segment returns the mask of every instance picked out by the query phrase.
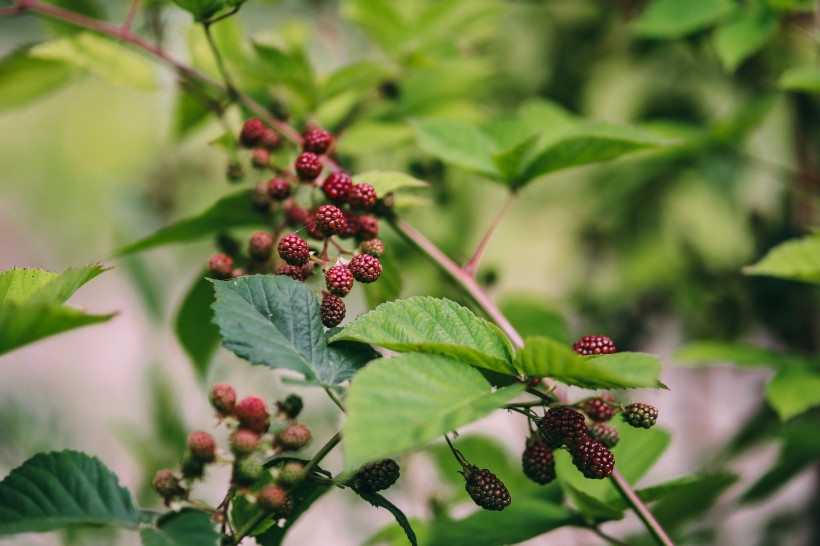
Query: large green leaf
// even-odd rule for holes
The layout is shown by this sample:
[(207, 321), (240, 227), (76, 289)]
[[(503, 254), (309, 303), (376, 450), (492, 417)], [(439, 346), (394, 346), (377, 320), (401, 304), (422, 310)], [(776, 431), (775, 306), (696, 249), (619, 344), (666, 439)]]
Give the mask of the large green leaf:
[(658, 379), (662, 367), (657, 357), (648, 354), (624, 352), (593, 357), (583, 357), (574, 352), (567, 345), (545, 337), (530, 337), (525, 339), (525, 346), (516, 354), (515, 365), (526, 377), (549, 377), (566, 384), (593, 389), (644, 388), (664, 388)]
[(477, 370), (459, 361), (440, 355), (411, 353), (374, 361), (358, 373), (351, 385), (347, 401), (348, 412), (343, 435), (346, 468), (354, 469), (368, 462), (417, 448), (445, 433), (475, 421), (508, 402), (523, 390), (523, 384), (495, 390)]
[(745, 274), (769, 276), (792, 280), (802, 281), (816, 284), (820, 284), (820, 234), (814, 234), (799, 240), (788, 241), (773, 248), (757, 263), (743, 268)]
[(171, 512), (160, 517), (152, 526), (141, 528), (141, 540), (143, 546), (217, 546), (220, 542), (221, 535), (217, 533), (209, 516), (203, 512), (189, 509), (178, 512)]
[(675, 353), (674, 358), (677, 362), (686, 365), (709, 365), (723, 362), (730, 363), (743, 367), (756, 367), (777, 368), (795, 366), (811, 366), (811, 360), (802, 356), (766, 348), (751, 345), (712, 341), (702, 341), (688, 344)]
[(0, 535), (33, 532), (43, 532), (66, 528), (88, 526), (115, 526), (136, 529), (139, 524), (140, 515), (133, 503), (129, 492), (119, 485), (117, 477), (96, 458), (74, 451), (39, 453), (15, 469), (0, 483)]
[(417, 120), (413, 125), (416, 131), (418, 142), (422, 149), (446, 162), (495, 179), (501, 179), (501, 174), (492, 160), (492, 155), (499, 152), (493, 140), (479, 128), (465, 123), (440, 119)]
[(780, 87), (786, 90), (793, 91), (813, 92), (816, 93), (820, 92), (820, 66), (815, 65), (795, 67), (786, 70), (780, 77), (779, 82)]
[(671, 39), (678, 38), (711, 26), (733, 12), (735, 5), (731, 0), (653, 0), (635, 21), (634, 30), (637, 35), (650, 38)]
[(220, 339), (219, 330), (212, 320), (213, 285), (201, 274), (194, 281), (180, 306), (175, 323), (175, 331), (179, 341), (195, 365), (195, 369), (199, 378), (204, 380), (207, 374), (209, 364), (214, 353), (218, 347)]
[(60, 274), (39, 269), (15, 268), (0, 272), (0, 303), (35, 304), (63, 303), (80, 287), (106, 270), (101, 265), (92, 265), (69, 269)]
[(366, 345), (355, 343), (337, 343), (329, 346), (321, 320), (318, 300), (306, 285), (284, 276), (272, 275), (253, 275), (226, 281), (213, 281), (216, 288), (216, 300), (213, 305), (214, 321), (218, 326), (225, 347), (254, 364), (264, 365), (274, 369), (290, 369), (303, 374), (306, 378), (328, 386), (337, 385), (347, 380), (368, 361), (375, 357), (376, 353)]
[(68, 83), (77, 69), (70, 64), (60, 61), (35, 58), (21, 54), (14, 54), (0, 61), (0, 112), (23, 106), (39, 99)]
[(766, 398), (782, 420), (787, 420), (813, 407), (820, 406), (820, 371), (808, 369), (790, 369), (780, 370), (766, 387)]
[(358, 317), (356, 321), (334, 336), (332, 341), (351, 340), (376, 345), (400, 352), (414, 351), (446, 355), (489, 370), (516, 375), (511, 359), (512, 350), (506, 337), (498, 328), (486, 321), (477, 317), (468, 309), (450, 300), (430, 297), (415, 297), (383, 304), (366, 314)]
[(714, 45), (721, 62), (727, 70), (734, 71), (742, 62), (760, 49), (775, 33), (777, 29), (777, 19), (773, 13), (766, 9), (742, 11), (738, 17), (721, 26), (714, 34)]

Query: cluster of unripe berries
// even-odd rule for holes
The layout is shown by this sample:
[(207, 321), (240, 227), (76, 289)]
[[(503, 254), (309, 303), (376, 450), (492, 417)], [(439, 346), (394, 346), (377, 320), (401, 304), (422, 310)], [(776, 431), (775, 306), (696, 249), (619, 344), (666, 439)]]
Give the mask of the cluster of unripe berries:
[[(379, 197), (374, 187), (366, 183), (354, 183), (350, 175), (342, 171), (333, 171), (320, 183), (319, 178), (323, 168), (322, 157), (332, 149), (334, 139), (331, 133), (314, 127), (303, 136), (302, 151), (293, 164), (294, 173), (284, 170), (280, 175), (257, 185), (252, 192), (254, 207), (267, 213), (282, 213), (276, 232), (291, 231), (278, 238), (267, 231), (256, 231), (247, 244), (248, 259), (243, 268), (236, 265), (238, 255), (225, 252), (214, 254), (208, 262), (208, 273), (212, 278), (227, 279), (247, 274), (274, 272), (303, 282), (319, 267), (325, 279), (321, 308), (322, 323), (327, 327), (337, 326), (345, 316), (344, 298), (351, 290), (354, 282), (371, 283), (378, 279), (382, 271), (381, 257), (385, 246), (378, 238), (379, 220), (373, 212), (379, 202)], [(251, 118), (245, 122), (239, 140), (245, 146), (254, 147), (267, 129), (261, 119)], [(310, 210), (302, 207), (293, 194), (305, 187), (321, 193), (328, 202)], [(354, 239), (360, 244), (353, 250), (346, 250), (338, 240)], [(329, 249), (336, 249), (340, 254), (331, 258)], [(314, 240), (318, 243), (311, 247), (306, 239)]]

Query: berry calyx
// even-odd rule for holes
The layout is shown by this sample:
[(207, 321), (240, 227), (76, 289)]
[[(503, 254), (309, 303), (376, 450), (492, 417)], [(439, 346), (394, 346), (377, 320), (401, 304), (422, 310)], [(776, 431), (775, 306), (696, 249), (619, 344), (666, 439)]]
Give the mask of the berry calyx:
[(230, 279), (232, 275), (234, 264), (233, 259), (225, 253), (216, 253), (211, 256), (208, 262), (208, 275), (212, 278), (222, 280)]
[(289, 461), (281, 467), (278, 477), (278, 483), (290, 487), (299, 483), (303, 480), (305, 475), (303, 462), (297, 461)]
[(527, 440), (526, 447), (522, 455), (522, 468), (524, 473), (528, 478), (537, 483), (543, 485), (551, 482), (556, 478), (555, 463), (552, 449), (542, 440), (536, 437), (532, 437)]
[(600, 442), (594, 439), (588, 438), (577, 445), (570, 448), (573, 463), (583, 474), (586, 478), (593, 479), (602, 479), (611, 476), (615, 463), (614, 456), (610, 450)]
[(159, 496), (162, 497), (167, 505), (171, 500), (184, 497), (186, 492), (177, 476), (170, 470), (165, 469), (157, 471), (152, 481), (152, 486)]
[(338, 325), (344, 319), (346, 310), (345, 305), (343, 300), (337, 296), (332, 294), (326, 294), (323, 298), (320, 308), (322, 324), (326, 327), (331, 328)]
[(243, 487), (247, 487), (252, 485), (261, 478), (264, 472), (264, 466), (262, 462), (258, 457), (251, 456), (239, 459), (234, 464), (232, 470), (232, 483), (237, 486)]
[(286, 235), (281, 238), (277, 247), (278, 254), (284, 261), (293, 266), (304, 266), (310, 259), (310, 252), (307, 242), (298, 235), (292, 233)]
[(303, 408), (303, 402), (301, 397), (295, 394), (291, 394), (286, 397), (284, 401), (277, 401), (276, 403), (277, 413), (290, 420), (295, 419), (299, 414)]
[(236, 405), (235, 414), (239, 422), (240, 428), (245, 428), (260, 434), (264, 434), (268, 430), (270, 422), (270, 417), (266, 402), (262, 398), (255, 396), (250, 396), (243, 399)]
[(277, 177), (272, 179), (267, 182), (267, 191), (270, 198), (276, 201), (281, 201), (289, 197), (291, 192), (290, 185), (286, 180)]
[(463, 475), (466, 481), (465, 488), (472, 499), (477, 505), (486, 510), (500, 511), (507, 507), (511, 502), (511, 498), (506, 487), (500, 479), (490, 471), (486, 469), (479, 469), (473, 465), (469, 465), (464, 467)]
[(259, 147), (252, 149), (251, 156), (251, 162), (252, 166), (260, 170), (268, 168), (270, 166), (271, 156), (269, 151), (266, 148)]
[(378, 235), (379, 229), (379, 220), (375, 216), (367, 215), (360, 215), (357, 220), (359, 228), (356, 234), (357, 238), (363, 241), (375, 239)]
[(316, 227), (325, 235), (329, 236), (334, 235), (338, 235), (344, 232), (346, 223), (343, 212), (337, 207), (333, 205), (323, 205), (318, 208), (313, 217), (313, 221), (316, 223)]
[(265, 124), (261, 119), (255, 118), (249, 118), (243, 125), (240, 133), (239, 140), (242, 145), (248, 148), (252, 148), (258, 144), (262, 138), (266, 128)]
[(332, 203), (337, 205), (342, 204), (347, 202), (348, 194), (353, 186), (352, 179), (348, 173), (341, 171), (336, 171), (327, 176), (322, 185), (322, 190), (327, 199)]
[(604, 422), (609, 420), (617, 413), (618, 409), (615, 404), (615, 400), (611, 395), (603, 394), (598, 397), (586, 401), (580, 406), (591, 420), (598, 422)]
[(302, 148), (303, 147), (303, 151), (312, 152), (319, 155), (325, 154), (333, 143), (333, 136), (328, 132), (319, 128), (310, 130), (304, 135)]
[(217, 412), (220, 417), (226, 417), (234, 414), (236, 403), (236, 393), (232, 386), (224, 383), (220, 383), (213, 386), (210, 391), (209, 398), (211, 405)]
[(229, 437), (229, 443), (231, 451), (236, 457), (245, 457), (252, 454), (259, 448), (260, 442), (260, 438), (258, 434), (250, 430), (239, 428)]
[(549, 408), (543, 419), (539, 422), (539, 426), (542, 437), (549, 446), (553, 448), (558, 448), (565, 444), (569, 446), (579, 443), (587, 438), (587, 429), (584, 422), (584, 416), (580, 413), (571, 408), (563, 406)]
[(585, 356), (605, 354), (612, 354), (616, 352), (616, 348), (611, 339), (605, 336), (588, 335), (581, 338), (574, 343), (572, 348), (577, 353)]
[(589, 430), (589, 437), (595, 439), (608, 448), (614, 447), (618, 442), (620, 438), (618, 430), (610, 424), (598, 422), (592, 425)]
[(310, 443), (312, 436), (310, 429), (306, 425), (299, 423), (292, 423), (276, 436), (276, 445), (286, 451), (297, 451), (305, 447)]
[(268, 260), (272, 254), (274, 243), (274, 239), (270, 233), (263, 231), (258, 231), (253, 233), (249, 241), (248, 252), (251, 258), (260, 262), (264, 262)]
[(385, 247), (382, 241), (378, 239), (373, 239), (362, 242), (359, 248), (361, 253), (373, 256), (379, 258), (383, 255)]
[(382, 271), (382, 265), (377, 258), (368, 254), (357, 254), (351, 261), (349, 266), (355, 280), (364, 283), (372, 283), (378, 279)]
[(658, 410), (653, 406), (642, 403), (634, 403), (625, 407), (623, 411), (623, 419), (630, 425), (636, 428), (650, 428), (656, 424), (658, 415)]
[(294, 167), (299, 178), (305, 182), (310, 182), (316, 179), (320, 174), (322, 170), (322, 163), (318, 156), (312, 152), (302, 152), (297, 158), (295, 162)]
[(293, 508), (293, 501), (282, 486), (277, 485), (273, 486), (266, 486), (261, 489), (257, 496), (257, 501), (259, 506), (264, 509), (272, 512), (275, 519), (283, 518), (289, 515)]
[(348, 193), (348, 202), (352, 208), (367, 209), (374, 207), (378, 198), (376, 190), (372, 185), (365, 183), (361, 183), (359, 184), (354, 184)]
[(346, 296), (350, 291), (354, 282), (354, 277), (352, 272), (346, 267), (338, 265), (328, 269), (325, 275), (327, 290), (332, 294), (341, 297)]
[(302, 282), (305, 278), (305, 274), (302, 268), (300, 267), (288, 264), (282, 264), (278, 269), (276, 274), (289, 277), (297, 281)]
[(400, 469), (396, 461), (389, 459), (384, 459), (366, 465), (359, 469), (349, 481), (348, 485), (358, 491), (375, 492), (387, 489), (395, 483), (400, 476)]
[(208, 433), (201, 431), (195, 431), (188, 436), (187, 444), (188, 450), (193, 458), (203, 463), (210, 463), (216, 460), (216, 444), (214, 438)]

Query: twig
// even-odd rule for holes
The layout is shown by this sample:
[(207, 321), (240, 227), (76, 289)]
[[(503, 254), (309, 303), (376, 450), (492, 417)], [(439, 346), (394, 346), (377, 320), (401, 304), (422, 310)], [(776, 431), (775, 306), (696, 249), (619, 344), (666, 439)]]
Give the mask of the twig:
[(310, 473), (321, 461), (341, 440), (341, 432), (337, 432), (332, 438), (325, 443), (322, 447), (311, 459), (304, 468), (304, 475), (309, 475)]
[(617, 468), (613, 472), (611, 479), (616, 488), (627, 503), (642, 521), (649, 532), (657, 543), (662, 546), (674, 546), (674, 543), (659, 523), (651, 513), (646, 505), (638, 496)]
[(132, 0), (125, 20), (122, 26), (123, 29), (130, 30), (137, 15), (141, 4), (141, 0)]
[(474, 276), (478, 263), (483, 255), (490, 240), (496, 229), (515, 201), (517, 197), (516, 193), (510, 192), (506, 200), (493, 219), (481, 239), (474, 253), (468, 262), (463, 266), (463, 272), (470, 276)]
[(226, 89), (230, 98), (236, 98), (237, 92), (230, 75), (225, 65), (224, 60), (217, 46), (210, 29), (212, 22), (203, 22), (202, 24), (206, 37), (208, 43), (217, 65), (219, 71), (225, 84)]
[(324, 389), (327, 394), (335, 404), (343, 413), (347, 413), (346, 407), (344, 405), (332, 391), (330, 388), (326, 387)]
[(594, 525), (591, 529), (595, 534), (604, 540), (608, 543), (617, 546), (629, 546), (628, 544), (617, 539), (603, 532), (598, 525)]

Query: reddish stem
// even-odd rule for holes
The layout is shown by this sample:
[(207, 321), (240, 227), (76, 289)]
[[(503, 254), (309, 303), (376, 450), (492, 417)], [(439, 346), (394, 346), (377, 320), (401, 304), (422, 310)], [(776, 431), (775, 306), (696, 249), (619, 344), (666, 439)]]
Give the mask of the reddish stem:
[(474, 276), (478, 263), (483, 255), (490, 240), (496, 229), (515, 201), (517, 196), (515, 193), (510, 193), (502, 206), (497, 213), (488, 227), (470, 260), (464, 265), (463, 270), (468, 276)]
[(130, 30), (138, 12), (141, 4), (141, 0), (132, 0), (131, 4), (125, 20), (122, 26), (123, 29)]

